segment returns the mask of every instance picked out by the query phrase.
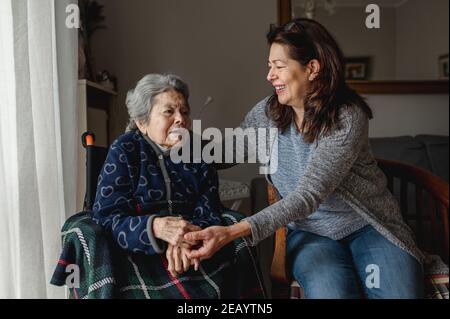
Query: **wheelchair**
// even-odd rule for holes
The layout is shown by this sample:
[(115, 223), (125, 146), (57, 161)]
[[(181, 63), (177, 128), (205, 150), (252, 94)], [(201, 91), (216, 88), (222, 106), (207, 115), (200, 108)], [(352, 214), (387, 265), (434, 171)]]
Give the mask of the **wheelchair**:
[[(95, 134), (86, 131), (81, 138), (82, 143), (86, 150), (86, 188), (83, 211), (70, 217), (62, 227), (62, 252), (50, 283), (57, 286), (67, 286), (68, 298), (78, 299), (149, 298), (154, 289), (161, 291), (160, 287), (172, 287), (162, 289), (161, 298), (179, 298), (177, 285), (172, 285), (174, 278), (169, 278), (165, 275), (156, 278), (149, 270), (148, 265), (156, 262), (161, 263), (162, 256), (139, 253), (131, 253), (122, 249), (115, 241), (111, 233), (107, 231), (92, 218), (92, 209), (95, 200), (98, 180), (100, 173), (108, 153), (108, 148), (95, 146)], [(233, 253), (231, 266), (238, 286), (247, 280), (251, 287), (260, 287), (263, 295), (264, 289), (260, 279), (254, 280), (236, 275), (234, 267), (247, 270), (255, 266), (255, 254), (247, 249), (241, 249), (245, 244), (244, 240), (237, 240), (227, 250)], [(222, 225), (230, 225), (245, 217), (241, 214), (227, 209), (222, 216)], [(213, 264), (218, 262), (206, 260), (202, 263), (206, 272), (203, 276), (209, 277), (207, 269), (212, 270)], [(221, 170), (234, 165), (219, 164), (214, 167)], [(189, 285), (197, 285), (199, 281), (191, 279)], [(230, 279), (225, 280), (218, 277), (222, 284)], [(224, 262), (223, 257), (219, 256), (220, 262)], [(211, 288), (199, 291), (211, 291)], [(155, 285), (155, 278), (159, 283)], [(68, 270), (77, 269), (72, 272)]]

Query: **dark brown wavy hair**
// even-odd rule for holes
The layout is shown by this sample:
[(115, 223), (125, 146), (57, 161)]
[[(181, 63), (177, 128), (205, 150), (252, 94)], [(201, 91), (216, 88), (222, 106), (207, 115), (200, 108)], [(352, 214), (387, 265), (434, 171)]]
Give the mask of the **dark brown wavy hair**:
[[(300, 18), (292, 21), (283, 26), (272, 29), (267, 35), (269, 45), (276, 43), (287, 46), (290, 58), (299, 62), (302, 66), (306, 66), (312, 59), (317, 59), (320, 64), (320, 70), (318, 76), (311, 82), (311, 86), (305, 97), (304, 106), (304, 118), (300, 128), (303, 133), (303, 137), (306, 142), (311, 143), (328, 134), (335, 128), (339, 128), (339, 110), (343, 107), (352, 105), (362, 108), (369, 118), (373, 117), (372, 111), (363, 98), (346, 85), (344, 74), (344, 60), (342, 52), (334, 38), (330, 34), (319, 22), (310, 19)], [(294, 118), (294, 112), (292, 107), (280, 104), (275, 93), (269, 98), (266, 113), (276, 123), (278, 128), (284, 131), (290, 126)]]

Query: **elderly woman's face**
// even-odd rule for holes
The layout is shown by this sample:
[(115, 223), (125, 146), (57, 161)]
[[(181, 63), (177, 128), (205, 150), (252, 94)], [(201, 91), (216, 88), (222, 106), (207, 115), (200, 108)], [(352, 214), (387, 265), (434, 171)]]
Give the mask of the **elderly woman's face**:
[(190, 110), (184, 97), (182, 94), (174, 90), (169, 90), (156, 96), (150, 113), (149, 121), (143, 125), (137, 125), (141, 132), (147, 134), (152, 141), (160, 145), (167, 147), (171, 147), (179, 142), (180, 134), (179, 129), (182, 128), (189, 129), (191, 124), (189, 113)]

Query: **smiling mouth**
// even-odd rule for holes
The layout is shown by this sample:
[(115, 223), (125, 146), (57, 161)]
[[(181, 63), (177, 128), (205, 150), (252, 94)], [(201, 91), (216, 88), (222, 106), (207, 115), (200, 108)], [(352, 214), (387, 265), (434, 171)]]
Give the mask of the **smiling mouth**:
[(280, 94), (281, 93), (286, 89), (286, 85), (278, 85), (274, 86), (276, 93), (276, 94)]

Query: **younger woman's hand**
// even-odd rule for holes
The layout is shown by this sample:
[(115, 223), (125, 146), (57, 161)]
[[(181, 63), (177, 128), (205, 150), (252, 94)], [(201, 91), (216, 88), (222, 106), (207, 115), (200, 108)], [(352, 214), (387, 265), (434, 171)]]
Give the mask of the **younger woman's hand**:
[(237, 238), (251, 235), (251, 225), (246, 221), (242, 221), (238, 223), (228, 226), (211, 226), (202, 230), (188, 233), (184, 236), (187, 241), (201, 241), (201, 245), (192, 248), (188, 255), (190, 259), (197, 258), (200, 260), (211, 258), (221, 248)]

